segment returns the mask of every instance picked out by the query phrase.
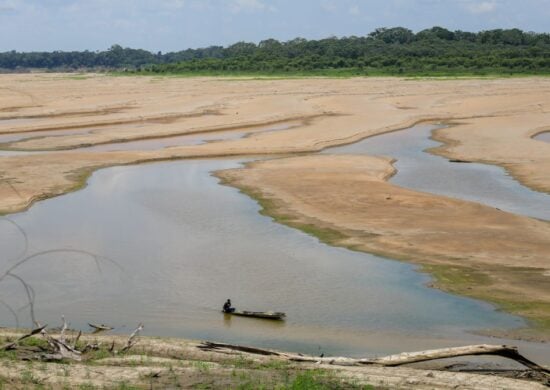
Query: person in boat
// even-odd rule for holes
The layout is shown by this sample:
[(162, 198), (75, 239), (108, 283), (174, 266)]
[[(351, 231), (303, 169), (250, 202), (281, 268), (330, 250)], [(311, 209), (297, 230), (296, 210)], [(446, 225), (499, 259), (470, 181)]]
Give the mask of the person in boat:
[(223, 306), (223, 312), (226, 313), (233, 313), (235, 310), (236, 309), (232, 307), (231, 301), (232, 300), (228, 299), (227, 300)]

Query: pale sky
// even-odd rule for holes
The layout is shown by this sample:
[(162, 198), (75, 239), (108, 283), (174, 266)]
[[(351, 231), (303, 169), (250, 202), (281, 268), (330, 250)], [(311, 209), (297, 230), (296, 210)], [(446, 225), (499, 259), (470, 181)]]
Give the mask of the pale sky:
[(215, 45), (226, 45), (240, 41), (258, 42), (268, 38), (287, 40), (297, 37), (315, 39), (333, 36), (364, 36), (376, 28), (402, 26), (416, 31), (437, 25), (453, 30), (477, 31), (488, 29), (517, 27), (527, 31), (550, 32), (550, 0), (0, 0), (0, 51), (105, 50), (115, 43), (123, 46), (164, 52)]

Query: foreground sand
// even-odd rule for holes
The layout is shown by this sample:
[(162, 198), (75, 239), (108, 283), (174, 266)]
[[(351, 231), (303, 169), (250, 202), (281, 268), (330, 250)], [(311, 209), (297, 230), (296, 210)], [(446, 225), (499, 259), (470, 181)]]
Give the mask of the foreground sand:
[[(307, 389), (311, 388), (354, 389), (388, 388), (395, 389), (514, 389), (544, 389), (542, 382), (515, 379), (497, 376), (433, 370), (437, 365), (430, 364), (432, 369), (428, 369), (425, 363), (406, 367), (358, 366), (345, 367), (326, 364), (294, 363), (275, 356), (266, 356), (234, 351), (204, 351), (199, 348), (200, 342), (180, 339), (141, 338), (136, 346), (122, 354), (115, 354), (109, 351), (112, 345), (114, 351), (119, 350), (126, 344), (127, 336), (111, 336), (83, 335), (80, 339), (81, 345), (96, 344), (99, 348), (86, 354), (82, 362), (37, 362), (20, 360), (20, 353), (12, 351), (0, 353), (0, 385), (6, 388), (29, 389), (138, 389), (193, 388), (256, 389), (260, 388), (279, 389)], [(0, 346), (19, 337), (22, 333), (0, 329)], [(33, 349), (45, 344), (42, 337), (36, 336), (22, 344)], [(518, 365), (513, 369), (523, 369)]]
[[(550, 78), (486, 80), (408, 80), (395, 78), (270, 80), (85, 76), (41, 74), (35, 75), (0, 75), (0, 136), (30, 134), (28, 139), (13, 140), (0, 145), (5, 150), (34, 151), (26, 154), (0, 157), (0, 213), (11, 213), (25, 209), (35, 201), (80, 188), (91, 171), (106, 166), (172, 159), (240, 155), (283, 155), (314, 152), (333, 145), (353, 142), (365, 137), (405, 127), (423, 121), (448, 121), (455, 125), (437, 132), (436, 137), (446, 143), (436, 151), (444, 156), (501, 165), (524, 184), (550, 193), (550, 144), (532, 139), (533, 134), (550, 129)], [(550, 265), (550, 232), (549, 223), (517, 216), (475, 204), (398, 188), (384, 181), (392, 171), (389, 160), (359, 157), (306, 156), (254, 164), (244, 170), (221, 173), (223, 178), (262, 200), (268, 211), (284, 222), (304, 229), (329, 242), (415, 262), (436, 276), (436, 285), (451, 291), (489, 300), (508, 310), (535, 320), (538, 331), (520, 334), (525, 337), (550, 338)], [(177, 135), (217, 133), (227, 135), (245, 130), (251, 134), (245, 138), (152, 150), (125, 150), (134, 140), (155, 139)], [(84, 146), (112, 144), (120, 145), (121, 151), (109, 152), (78, 150)], [(288, 130), (264, 131), (275, 124), (290, 124)]]

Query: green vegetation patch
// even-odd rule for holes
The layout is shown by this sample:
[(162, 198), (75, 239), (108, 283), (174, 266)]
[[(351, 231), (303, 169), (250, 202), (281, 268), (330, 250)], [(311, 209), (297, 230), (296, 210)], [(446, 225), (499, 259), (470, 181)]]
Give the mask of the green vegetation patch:
[[(109, 50), (98, 52), (52, 52), (22, 53), (14, 51), (0, 53), (0, 69), (15, 70), (38, 68), (43, 69), (69, 70), (90, 69), (115, 71), (128, 74), (239, 77), (243, 76), (280, 78), (305, 77), (401, 76), (416, 77), (434, 77), (529, 75), (550, 75), (550, 34), (527, 32), (517, 29), (497, 29), (478, 32), (451, 31), (441, 27), (435, 27), (415, 33), (405, 27), (378, 28), (366, 36), (334, 37), (318, 40), (297, 38), (284, 42), (269, 38), (258, 43), (238, 42), (227, 47), (217, 46), (166, 53), (157, 53), (113, 45)], [(79, 74), (74, 79), (81, 79)]]

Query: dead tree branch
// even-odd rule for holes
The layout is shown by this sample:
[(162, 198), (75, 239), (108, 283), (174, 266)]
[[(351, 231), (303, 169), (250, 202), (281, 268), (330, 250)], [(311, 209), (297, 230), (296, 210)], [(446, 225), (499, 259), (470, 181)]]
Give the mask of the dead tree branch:
[(52, 354), (46, 354), (42, 356), (46, 360), (57, 360), (68, 359), (72, 360), (81, 361), (81, 357), (82, 353), (68, 345), (66, 342), (56, 339), (48, 334), (44, 326), (41, 332), (40, 332), (45, 339), (55, 352)]
[(14, 341), (10, 343), (3, 345), (5, 346), (0, 347), (0, 350), (8, 350), (12, 349), (18, 345), (21, 341), (32, 336), (42, 332), (46, 327), (48, 325), (45, 325), (45, 326), (37, 328), (26, 334), (20, 337)]
[(123, 353), (127, 351), (135, 345), (138, 341), (137, 336), (138, 338), (139, 334), (144, 327), (143, 324), (140, 323), (137, 328), (133, 331), (128, 340), (126, 346), (121, 349), (120, 352)]

